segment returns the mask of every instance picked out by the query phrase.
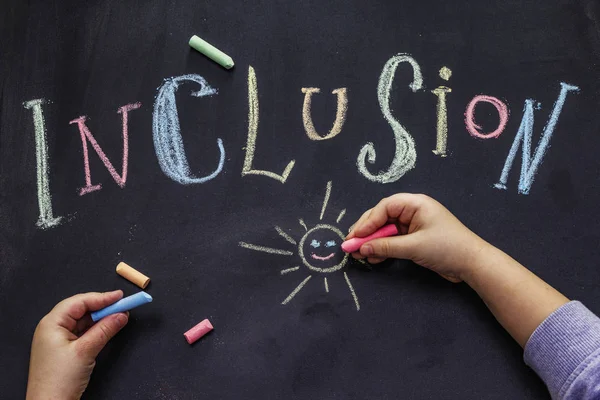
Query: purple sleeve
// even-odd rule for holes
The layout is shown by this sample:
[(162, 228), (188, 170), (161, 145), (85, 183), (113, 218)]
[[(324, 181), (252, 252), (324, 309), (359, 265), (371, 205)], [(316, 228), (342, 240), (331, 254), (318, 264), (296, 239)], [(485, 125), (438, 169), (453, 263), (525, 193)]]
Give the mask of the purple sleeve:
[(571, 301), (558, 309), (540, 324), (529, 339), (525, 347), (524, 360), (541, 378), (546, 384), (553, 399), (600, 399), (600, 319), (581, 303), (577, 301)]

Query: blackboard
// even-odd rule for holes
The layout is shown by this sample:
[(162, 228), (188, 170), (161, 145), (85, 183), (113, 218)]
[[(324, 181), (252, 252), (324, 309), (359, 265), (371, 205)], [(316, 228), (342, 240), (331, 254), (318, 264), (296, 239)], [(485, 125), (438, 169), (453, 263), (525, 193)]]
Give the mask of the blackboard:
[[(62, 1), (2, 2), (0, 54), (0, 341), (2, 345), (0, 390), (3, 398), (21, 398), (25, 392), (30, 339), (38, 320), (59, 300), (79, 292), (123, 289), (129, 295), (138, 289), (114, 273), (118, 261), (125, 261), (150, 276), (153, 303), (134, 311), (129, 324), (100, 355), (86, 399), (298, 398), (357, 399), (435, 398), (548, 399), (544, 385), (522, 361), (522, 352), (467, 286), (449, 283), (407, 261), (391, 261), (374, 268), (339, 258), (343, 265), (330, 273), (310, 269), (300, 260), (298, 243), (308, 230), (325, 223), (345, 232), (362, 212), (383, 197), (401, 191), (427, 193), (442, 202), (473, 230), (514, 257), (564, 293), (600, 314), (599, 221), (600, 132), (600, 6), (596, 0), (550, 1), (408, 1), (222, 1), (88, 2)], [(233, 70), (226, 70), (186, 45), (193, 33), (212, 43), (236, 60)], [(181, 334), (204, 318), (210, 318), (216, 330), (191, 347)], [(128, 138), (128, 176), (123, 175), (123, 126), (125, 113)], [(87, 129), (114, 168), (112, 176), (85, 133)], [(253, 120), (257, 123), (253, 158), (247, 161)], [(284, 255), (250, 249), (241, 243), (283, 250)], [(174, 121), (178, 121), (185, 153), (178, 152)], [(86, 184), (84, 143), (88, 152), (90, 183)], [(309, 276), (313, 277), (284, 305), (285, 300)], [(396, 143), (400, 143), (403, 159), (395, 165)], [(155, 149), (167, 145), (162, 166)], [(162, 113), (173, 103), (178, 115)], [(531, 136), (530, 153), (521, 151)], [(371, 141), (376, 157), (365, 149)], [(307, 97), (312, 102), (304, 119)]]

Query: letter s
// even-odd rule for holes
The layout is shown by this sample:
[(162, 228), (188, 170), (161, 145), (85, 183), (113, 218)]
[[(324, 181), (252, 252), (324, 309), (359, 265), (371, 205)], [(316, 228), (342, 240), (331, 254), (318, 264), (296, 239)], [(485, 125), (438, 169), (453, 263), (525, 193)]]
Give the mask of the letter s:
[(414, 140), (410, 134), (392, 115), (390, 107), (390, 94), (396, 70), (400, 63), (407, 62), (413, 67), (413, 81), (409, 86), (414, 93), (421, 88), (423, 81), (419, 65), (409, 54), (398, 54), (387, 61), (381, 73), (378, 85), (378, 99), (383, 115), (390, 125), (394, 133), (395, 141), (395, 153), (394, 158), (388, 170), (373, 174), (367, 170), (366, 161), (372, 164), (376, 162), (376, 151), (372, 142), (366, 143), (361, 149), (357, 161), (357, 166), (360, 173), (373, 182), (384, 183), (388, 183), (395, 182), (415, 166), (416, 160), (416, 152)]

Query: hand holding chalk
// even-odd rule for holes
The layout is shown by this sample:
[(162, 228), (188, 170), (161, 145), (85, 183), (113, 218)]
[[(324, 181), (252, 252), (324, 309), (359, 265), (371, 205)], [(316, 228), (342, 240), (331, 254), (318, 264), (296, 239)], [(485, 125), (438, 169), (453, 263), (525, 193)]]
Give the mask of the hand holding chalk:
[(54, 307), (39, 323), (34, 333), (31, 350), (29, 374), (26, 399), (39, 399), (43, 398), (70, 399), (80, 398), (88, 384), (98, 354), (112, 337), (118, 333), (128, 322), (128, 315), (121, 313), (111, 315), (94, 324), (87, 314), (113, 304), (124, 296), (121, 290), (105, 293), (91, 293), (79, 294), (64, 300)]
[[(457, 282), (471, 274), (478, 254), (482, 254), (481, 249), (491, 246), (468, 229), (442, 205), (428, 196), (404, 193), (400, 193), (382, 200), (359, 219), (348, 236), (349, 240), (362, 237), (363, 243), (350, 248), (344, 241), (344, 250), (356, 248), (352, 256), (359, 259), (366, 258), (372, 264), (377, 263), (389, 258), (409, 259), (420, 265), (432, 270), (452, 282)], [(392, 222), (397, 226), (401, 234), (396, 236), (380, 235), (383, 226)]]

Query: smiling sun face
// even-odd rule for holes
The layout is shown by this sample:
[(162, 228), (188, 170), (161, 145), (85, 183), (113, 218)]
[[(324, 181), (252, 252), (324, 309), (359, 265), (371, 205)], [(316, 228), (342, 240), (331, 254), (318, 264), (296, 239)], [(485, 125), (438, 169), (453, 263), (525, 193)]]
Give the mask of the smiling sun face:
[[(321, 223), (309, 229), (301, 218), (298, 223), (304, 228), (305, 234), (297, 241), (278, 226), (274, 227), (279, 235), (288, 242), (296, 247), (299, 260), (304, 267), (308, 269), (309, 275), (302, 280), (281, 304), (285, 305), (293, 299), (315, 274), (322, 274), (325, 291), (329, 293), (328, 275), (341, 270), (345, 267), (348, 261), (349, 255), (340, 248), (345, 236), (340, 229), (333, 225)], [(292, 251), (256, 245), (244, 242), (239, 242), (240, 247), (271, 254), (291, 256), (296, 254)], [(360, 310), (360, 305), (356, 294), (347, 273), (343, 270), (343, 277), (353, 299), (357, 310)], [(332, 181), (327, 182), (326, 192), (319, 219), (322, 221), (326, 210), (332, 187)], [(300, 265), (280, 270), (281, 275), (301, 270)], [(347, 210), (343, 209), (335, 220), (339, 224)]]
[(304, 265), (312, 271), (327, 273), (337, 271), (344, 267), (348, 257), (348, 254), (342, 251), (341, 247), (344, 237), (341, 231), (337, 228), (333, 226), (324, 224), (319, 224), (305, 233), (298, 245), (298, 249), (299, 255)]

